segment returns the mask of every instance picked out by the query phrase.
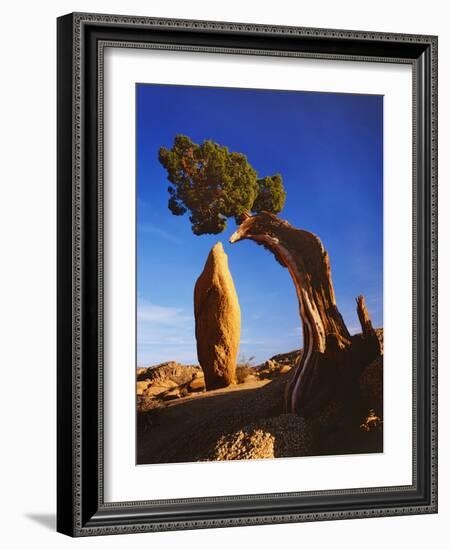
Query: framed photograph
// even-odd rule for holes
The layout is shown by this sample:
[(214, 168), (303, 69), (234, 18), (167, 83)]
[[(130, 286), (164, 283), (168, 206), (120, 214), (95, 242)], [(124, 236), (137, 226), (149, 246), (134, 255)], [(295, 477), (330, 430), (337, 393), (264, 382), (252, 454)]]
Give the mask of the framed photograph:
[(437, 512), (437, 37), (78, 13), (58, 18), (58, 532), (77, 536), (429, 513)]

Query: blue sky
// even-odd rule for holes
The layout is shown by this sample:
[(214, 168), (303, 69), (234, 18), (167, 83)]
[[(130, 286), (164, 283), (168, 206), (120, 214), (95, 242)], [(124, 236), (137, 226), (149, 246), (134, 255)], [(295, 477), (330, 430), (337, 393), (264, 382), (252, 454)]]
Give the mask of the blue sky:
[(137, 228), (138, 366), (146, 366), (170, 360), (188, 363), (197, 363), (194, 333), (193, 288), (211, 248), (218, 240), (223, 243), (240, 302), (242, 321), (240, 353), (246, 357), (255, 356), (255, 363), (262, 362), (275, 354), (299, 348), (302, 344), (300, 322), (295, 291), (287, 270), (281, 267), (268, 252), (251, 241), (244, 241), (231, 245), (228, 241), (236, 225), (231, 219), (223, 234), (196, 236), (192, 233), (188, 216), (173, 216), (167, 206), (168, 197), (166, 172), (158, 161), (159, 146), (171, 147), (176, 133), (188, 135), (197, 143), (209, 138), (235, 151), (244, 153), (260, 177), (281, 172), (287, 194), (286, 205), (279, 215), (295, 226), (314, 232), (320, 237), (329, 253), (338, 306), (351, 333), (360, 332), (354, 300), (357, 295), (364, 294), (375, 326), (382, 326), (383, 302), (383, 103), (382, 96), (141, 84), (137, 84)]

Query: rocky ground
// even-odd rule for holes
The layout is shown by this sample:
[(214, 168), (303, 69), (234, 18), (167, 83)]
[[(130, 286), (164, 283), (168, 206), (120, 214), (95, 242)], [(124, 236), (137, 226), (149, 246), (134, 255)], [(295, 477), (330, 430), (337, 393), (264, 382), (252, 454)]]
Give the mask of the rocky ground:
[(285, 387), (301, 355), (301, 350), (275, 356), (261, 365), (256, 366), (240, 365), (237, 370), (238, 383), (224, 388), (206, 392), (201, 368), (196, 365), (183, 365), (173, 362), (137, 370), (137, 464), (156, 463), (246, 459), (353, 453), (382, 451), (382, 399), (383, 361), (381, 356), (362, 372), (356, 398), (349, 403), (331, 403), (317, 416), (305, 419), (293, 414), (283, 414), (283, 398)]

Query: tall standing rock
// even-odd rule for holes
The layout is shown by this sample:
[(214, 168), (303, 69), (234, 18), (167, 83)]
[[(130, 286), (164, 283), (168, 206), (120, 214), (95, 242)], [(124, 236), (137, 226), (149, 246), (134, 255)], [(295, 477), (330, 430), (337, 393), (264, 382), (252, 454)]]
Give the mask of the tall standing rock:
[(218, 242), (212, 249), (208, 257), (203, 271), (197, 280), (194, 291), (194, 302), (195, 330), (197, 345), (198, 360), (204, 372), (206, 388), (208, 390), (225, 387), (235, 382), (236, 378), (236, 364), (240, 338), (240, 330), (241, 324), (240, 309), (237, 295), (228, 265), (228, 259), (223, 249), (222, 243)]

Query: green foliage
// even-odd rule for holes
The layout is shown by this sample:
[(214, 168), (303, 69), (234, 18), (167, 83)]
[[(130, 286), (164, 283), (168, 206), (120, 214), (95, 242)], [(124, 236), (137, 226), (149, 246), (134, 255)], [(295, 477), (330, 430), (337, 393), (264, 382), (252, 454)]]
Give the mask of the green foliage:
[(161, 147), (159, 151), (159, 161), (166, 170), (171, 184), (168, 188), (169, 196), (168, 207), (174, 215), (183, 215), (190, 211), (189, 218), (192, 224), (192, 230), (197, 236), (205, 233), (218, 234), (226, 228), (227, 218), (234, 217), (238, 224), (245, 213), (267, 210), (277, 214), (283, 207), (285, 200), (285, 193), (280, 175), (258, 179), (256, 172), (243, 154), (229, 151), (227, 147), (218, 144), (208, 139), (201, 144), (195, 144), (188, 136), (176, 135), (172, 149)]
[(275, 214), (279, 213), (284, 207), (286, 197), (286, 193), (283, 184), (282, 178), (280, 174), (275, 175), (270, 177), (266, 177), (258, 180), (258, 194), (253, 204), (252, 211), (258, 213), (265, 211)]

